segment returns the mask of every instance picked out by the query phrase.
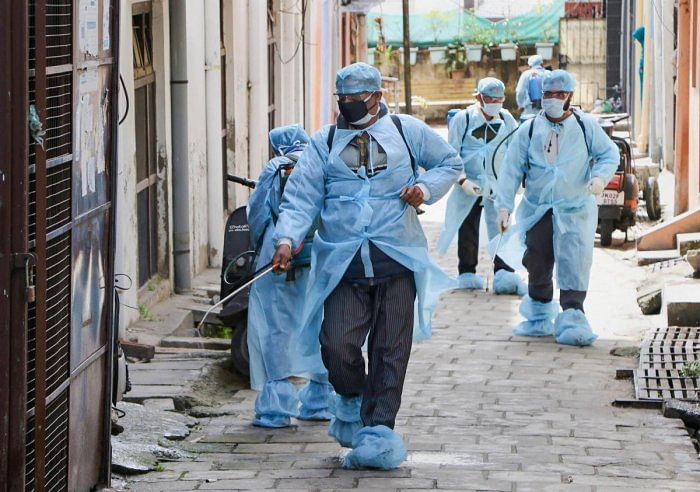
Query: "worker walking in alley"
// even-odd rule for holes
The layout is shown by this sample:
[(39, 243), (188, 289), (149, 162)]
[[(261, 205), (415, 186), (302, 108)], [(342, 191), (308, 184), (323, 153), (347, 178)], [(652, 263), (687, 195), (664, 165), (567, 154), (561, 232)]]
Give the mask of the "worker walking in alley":
[[(459, 181), (459, 186), (455, 185), (447, 203), (445, 220), (437, 246), (438, 253), (444, 255), (456, 234), (458, 237), (458, 279), (461, 289), (484, 289), (484, 280), (476, 274), (479, 252), (480, 223), (483, 209), (485, 215), (488, 238), (492, 239), (499, 233), (496, 221), (497, 213), (494, 202), (497, 177), (507, 145), (507, 139), (517, 127), (516, 119), (502, 106), (505, 99), (505, 84), (496, 78), (489, 77), (479, 80), (477, 88), (477, 103), (457, 113), (449, 124), (448, 142), (458, 151), (462, 161), (464, 174)], [(497, 255), (494, 260), (494, 293), (525, 295), (526, 287), (516, 272)]]
[(521, 110), (520, 120), (521, 122), (537, 114), (541, 110), (542, 90), (542, 83), (548, 72), (543, 66), (543, 58), (539, 55), (531, 55), (528, 60), (529, 69), (523, 72), (520, 77), (516, 89), (516, 101), (518, 106)]
[[(506, 154), (497, 186), (498, 225), (501, 231), (507, 230), (517, 190), (525, 181), (525, 193), (517, 212), (516, 224), (509, 233), (511, 237), (525, 242), (523, 263), (529, 274), (528, 294), (520, 304), (520, 313), (527, 319), (514, 330), (515, 335), (534, 336), (555, 336), (557, 343), (582, 346), (591, 344), (596, 338), (584, 314), (583, 305), (588, 287), (597, 221), (597, 208), (594, 196), (601, 193), (619, 165), (619, 152), (617, 147), (593, 118), (570, 107), (576, 82), (565, 70), (555, 70), (543, 80), (543, 111), (518, 129)], [(564, 312), (559, 312), (553, 300), (553, 272), (555, 265), (560, 295), (559, 302)]]
[[(248, 345), (250, 364), (251, 387), (260, 391), (255, 404), (254, 425), (265, 427), (288, 427), (293, 417), (305, 420), (329, 420), (328, 400), (332, 392), (317, 344), (307, 351), (297, 345), (298, 335), (302, 328), (303, 305), (309, 279), (311, 244), (308, 244), (286, 277), (272, 276), (263, 277), (252, 286), (249, 299), (248, 322)], [(269, 263), (275, 251), (273, 240), (286, 181), (309, 142), (308, 136), (300, 125), (290, 125), (272, 130), (269, 135), (271, 146), (276, 155), (264, 168), (249, 201), (247, 213), (251, 237), (258, 253), (257, 267)], [(310, 382), (298, 393), (288, 378), (293, 375), (309, 378)], [(320, 329), (321, 317), (320, 313), (306, 321), (315, 330)]]
[[(274, 238), (277, 248), (273, 261), (281, 273), (293, 265), (292, 250), (298, 247), (316, 217), (320, 215), (319, 227), (313, 243), (313, 265), (307, 298), (306, 317), (315, 317), (323, 308), (324, 318), (320, 333), (309, 324), (301, 338), (320, 341), (323, 360), (336, 393), (331, 408), (333, 415), (328, 432), (342, 445), (353, 448), (342, 463), (345, 468), (395, 468), (406, 458), (406, 449), (400, 436), (393, 431), (401, 401), (403, 384), (414, 334), (417, 339), (430, 337), (431, 316), (442, 290), (455, 285), (429, 257), (426, 239), (417, 216), (416, 207), (439, 200), (457, 180), (462, 167), (455, 151), (427, 125), (409, 116), (391, 115), (381, 101), (381, 78), (378, 69), (363, 63), (355, 63), (339, 70), (335, 81), (340, 113), (336, 125), (326, 126), (316, 133), (288, 182)], [(361, 348), (367, 339), (369, 369), (367, 374)], [(418, 175), (418, 165), (426, 170)]]

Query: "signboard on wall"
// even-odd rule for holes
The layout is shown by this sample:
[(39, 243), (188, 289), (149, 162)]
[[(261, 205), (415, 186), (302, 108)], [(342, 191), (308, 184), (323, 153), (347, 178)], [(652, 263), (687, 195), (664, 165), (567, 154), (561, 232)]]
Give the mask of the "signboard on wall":
[(605, 15), (604, 2), (600, 1), (565, 1), (565, 17), (568, 18), (591, 19), (603, 18)]

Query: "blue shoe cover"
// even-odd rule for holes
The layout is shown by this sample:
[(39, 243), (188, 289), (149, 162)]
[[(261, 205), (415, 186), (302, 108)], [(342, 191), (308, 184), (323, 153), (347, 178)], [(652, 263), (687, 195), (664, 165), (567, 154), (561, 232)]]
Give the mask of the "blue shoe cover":
[(345, 457), (342, 466), (346, 469), (380, 469), (384, 470), (395, 469), (403, 463), (407, 456), (407, 450), (401, 437), (391, 429), (383, 425), (363, 427), (353, 438), (352, 449)]
[(329, 400), (329, 409), (332, 416), (328, 431), (328, 435), (334, 438), (342, 447), (352, 447), (353, 437), (363, 426), (360, 415), (361, 397), (353, 397), (347, 398), (335, 393)]
[(533, 336), (538, 337), (554, 335), (554, 325), (553, 320), (558, 312), (558, 306), (552, 301), (545, 303), (533, 300), (529, 295), (526, 295), (521, 302), (519, 310), (521, 315), (526, 318), (526, 321), (521, 322), (517, 327), (513, 329), (513, 334), (520, 336)]
[(320, 383), (312, 380), (298, 392), (298, 397), (301, 403), (301, 407), (297, 418), (301, 420), (326, 421), (331, 419), (332, 415), (328, 409), (329, 401), (333, 394), (333, 389), (331, 385), (327, 383)]
[(500, 270), (495, 273), (493, 281), (493, 289), (495, 294), (500, 295), (513, 295), (524, 296), (527, 292), (527, 287), (517, 273), (504, 270)]
[(261, 392), (258, 396), (255, 403), (255, 416), (253, 420), (253, 425), (263, 427), (277, 428), (289, 426), (291, 422), (290, 417), (297, 417), (299, 403), (294, 386), (288, 380), (274, 380), (272, 381), (267, 381)]
[(458, 284), (460, 289), (479, 290), (483, 290), (485, 285), (483, 279), (477, 275), (473, 273), (466, 273), (460, 274), (457, 278)]
[(599, 337), (593, 333), (591, 326), (582, 311), (575, 309), (567, 309), (559, 314), (556, 319), (555, 326), (555, 332), (556, 342), (560, 344), (576, 346), (589, 346)]

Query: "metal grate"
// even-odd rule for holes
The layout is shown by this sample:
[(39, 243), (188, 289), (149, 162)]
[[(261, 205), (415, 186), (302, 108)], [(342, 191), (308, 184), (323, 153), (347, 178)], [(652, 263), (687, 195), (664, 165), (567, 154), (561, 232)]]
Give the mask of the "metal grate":
[(28, 305), (27, 336), (27, 409), (31, 409), (35, 407), (35, 397), (36, 375), (35, 365), (36, 359), (36, 303), (32, 303)]
[(48, 405), (47, 410), (46, 424), (45, 484), (45, 491), (67, 491), (68, 465), (68, 429), (69, 425), (68, 410), (68, 391), (64, 391), (61, 395)]
[(35, 0), (28, 0), (28, 7), (29, 47), (29, 56), (28, 54), (29, 69), (31, 70), (35, 69), (36, 55), (36, 44), (35, 21)]
[(47, 132), (44, 144), (47, 160), (71, 153), (72, 143), (72, 73), (47, 76), (46, 82), (47, 84), (46, 121), (44, 126)]
[(47, 208), (46, 212), (47, 222), (47, 232), (51, 232), (57, 228), (71, 222), (71, 189), (72, 167), (71, 161), (54, 167), (47, 170)]
[(683, 377), (678, 372), (687, 364), (700, 360), (700, 328), (694, 327), (669, 327), (667, 328), (657, 328), (648, 339), (643, 342), (640, 351), (640, 364), (635, 376), (635, 388), (638, 399), (660, 401), (671, 398), (684, 399), (700, 399), (700, 381), (696, 378)]
[(33, 416), (27, 420), (26, 426), (25, 451), (25, 490), (30, 491), (34, 490), (36, 472), (35, 453), (35, 420)]
[(46, 379), (47, 395), (51, 395), (69, 376), (70, 308), (71, 280), (71, 236), (70, 231), (48, 242), (47, 247), (47, 328)]
[(46, 2), (46, 62), (48, 67), (68, 64), (72, 64), (72, 0), (55, 0)]

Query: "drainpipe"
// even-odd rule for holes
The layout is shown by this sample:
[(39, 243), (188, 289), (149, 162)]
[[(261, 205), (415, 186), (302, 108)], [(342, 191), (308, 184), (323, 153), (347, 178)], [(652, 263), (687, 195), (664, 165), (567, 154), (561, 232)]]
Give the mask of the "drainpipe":
[(220, 47), (220, 21), (219, 0), (204, 0), (205, 66), (206, 94), (205, 100), (206, 108), (206, 125), (207, 181), (208, 223), (209, 265), (213, 267), (221, 266), (224, 237), (223, 177), (222, 132), (223, 125), (222, 120), (221, 58)]
[(188, 163), (188, 120), (187, 116), (188, 102), (187, 53), (187, 35), (186, 6), (185, 2), (175, 1), (170, 3), (170, 51), (171, 61), (172, 151), (173, 155), (172, 178), (172, 216), (175, 291), (179, 293), (187, 292), (191, 289), (192, 277), (190, 239), (190, 225), (192, 221), (189, 207), (190, 188)]

